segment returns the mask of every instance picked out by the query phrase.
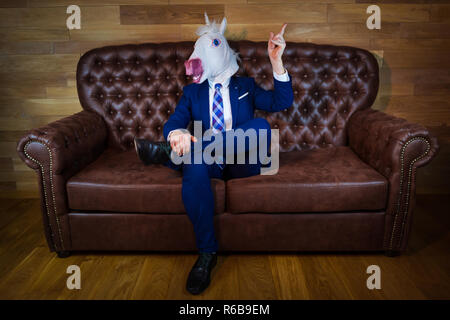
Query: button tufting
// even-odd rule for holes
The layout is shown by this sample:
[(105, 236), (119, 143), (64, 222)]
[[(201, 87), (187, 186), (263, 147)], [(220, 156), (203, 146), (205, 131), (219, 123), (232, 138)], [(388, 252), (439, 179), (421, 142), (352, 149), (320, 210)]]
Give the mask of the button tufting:
[[(135, 135), (140, 130), (139, 135), (147, 134), (158, 137), (163, 131), (164, 123), (175, 111), (173, 106), (166, 106), (165, 99), (177, 101), (183, 94), (182, 86), (192, 81), (192, 76), (185, 77), (185, 73), (179, 69), (187, 58), (182, 48), (169, 47), (167, 51), (160, 54), (151, 45), (144, 50), (139, 49), (134, 53), (127, 48), (123, 51), (119, 50), (101, 51), (95, 52), (87, 59), (88, 63), (82, 71), (80, 85), (86, 98), (95, 101), (105, 114), (105, 120), (109, 122), (113, 131), (122, 144), (128, 147), (130, 136), (125, 134)], [(293, 85), (294, 109), (285, 109), (278, 115), (268, 115), (264, 112), (257, 112), (258, 116), (268, 116), (271, 127), (284, 132), (279, 141), (285, 150), (289, 147), (305, 150), (318, 146), (325, 149), (335, 144), (334, 138), (337, 134), (337, 122), (347, 121), (356, 109), (359, 100), (365, 100), (371, 93), (371, 82), (375, 77), (373, 61), (366, 59), (366, 53), (339, 47), (317, 47), (308, 45), (290, 50), (287, 57), (298, 70), (290, 70), (301, 80)], [(264, 83), (272, 81), (272, 72), (261, 66), (263, 55), (259, 52), (242, 47), (243, 61), (250, 64), (239, 72), (239, 76), (256, 75)], [(168, 89), (158, 88), (156, 84), (156, 79), (171, 84)], [(74, 137), (69, 138), (69, 148), (76, 147)], [(374, 138), (383, 145), (385, 139), (383, 135)], [(333, 124), (325, 118), (335, 118), (337, 113), (338, 120)], [(89, 125), (86, 129), (88, 136), (92, 132)], [(80, 130), (80, 137), (84, 137), (85, 132)], [(141, 125), (136, 121), (148, 121)], [(344, 130), (340, 124), (339, 132)], [(235, 86), (229, 86), (234, 91)]]

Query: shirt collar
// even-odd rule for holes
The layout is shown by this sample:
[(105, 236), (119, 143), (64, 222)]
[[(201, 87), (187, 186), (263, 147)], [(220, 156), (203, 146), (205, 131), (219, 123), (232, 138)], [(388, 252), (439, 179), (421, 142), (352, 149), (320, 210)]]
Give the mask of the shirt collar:
[[(226, 88), (230, 85), (229, 84), (231, 77), (228, 77), (226, 80), (221, 83), (222, 84), (222, 88)], [(220, 82), (214, 81), (213, 81), (208, 78), (209, 87), (212, 88), (214, 88), (214, 85)]]

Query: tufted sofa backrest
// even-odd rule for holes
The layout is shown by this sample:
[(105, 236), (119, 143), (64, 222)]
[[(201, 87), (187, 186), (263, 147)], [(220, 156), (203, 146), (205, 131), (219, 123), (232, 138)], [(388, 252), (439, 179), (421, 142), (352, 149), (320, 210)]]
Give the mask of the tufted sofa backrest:
[[(103, 116), (109, 131), (109, 145), (124, 150), (133, 147), (133, 136), (158, 141), (163, 140), (162, 130), (164, 124), (173, 112), (182, 93), (182, 87), (192, 82), (190, 77), (185, 75), (184, 61), (189, 58), (193, 50), (194, 41), (181, 42), (153, 43), (133, 45), (110, 46), (91, 50), (83, 55), (78, 63), (77, 74), (77, 85), (80, 102), (84, 109), (94, 111)], [(272, 128), (279, 129), (281, 152), (342, 145), (347, 145), (346, 124), (351, 114), (360, 109), (369, 108), (376, 98), (379, 82), (378, 64), (373, 55), (366, 50), (350, 47), (288, 42), (283, 57), (283, 62), (291, 77), (294, 93), (294, 102), (292, 108), (278, 113), (255, 112), (255, 116), (265, 117), (271, 124)], [(242, 60), (237, 75), (253, 77), (258, 85), (267, 90), (273, 89), (273, 79), (272, 70), (267, 53), (267, 42), (241, 41), (229, 41), (230, 46), (239, 53)]]

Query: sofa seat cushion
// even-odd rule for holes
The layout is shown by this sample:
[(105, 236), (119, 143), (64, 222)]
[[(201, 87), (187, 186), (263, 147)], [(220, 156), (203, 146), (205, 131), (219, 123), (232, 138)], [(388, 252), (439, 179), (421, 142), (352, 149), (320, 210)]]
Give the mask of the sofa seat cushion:
[(339, 146), (327, 148), (319, 148), (302, 151), (280, 153), (280, 166), (277, 175), (261, 175), (239, 179), (228, 180), (226, 185), (227, 199), (227, 211), (233, 213), (256, 212), (274, 213), (279, 212), (331, 212), (371, 210), (380, 210), (385, 208), (387, 199), (388, 181), (381, 174), (364, 162), (347, 146)]
[[(180, 171), (176, 171), (163, 165), (153, 165), (145, 166), (138, 158), (134, 150), (126, 151), (119, 151), (115, 149), (107, 149), (102, 155), (68, 180), (67, 189), (69, 208), (75, 210), (86, 210), (116, 212), (174, 213), (186, 213), (182, 200), (182, 175)], [(223, 213), (225, 202), (225, 185), (223, 181), (218, 179), (212, 179), (212, 186), (215, 197), (215, 214)]]

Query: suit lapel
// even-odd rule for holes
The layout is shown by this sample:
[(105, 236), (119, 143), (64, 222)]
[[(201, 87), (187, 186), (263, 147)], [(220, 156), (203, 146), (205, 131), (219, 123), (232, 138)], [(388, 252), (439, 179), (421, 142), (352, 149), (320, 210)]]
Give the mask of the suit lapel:
[(202, 119), (202, 123), (205, 130), (208, 130), (210, 127), (210, 118), (209, 97), (209, 84), (207, 79), (201, 84), (200, 89), (199, 96), (200, 100), (200, 104)]
[(232, 116), (232, 127), (235, 128), (236, 126), (236, 122), (238, 111), (238, 107), (239, 101), (238, 103), (239, 86), (238, 82), (235, 76), (232, 76), (230, 80), (229, 88), (230, 100)]

